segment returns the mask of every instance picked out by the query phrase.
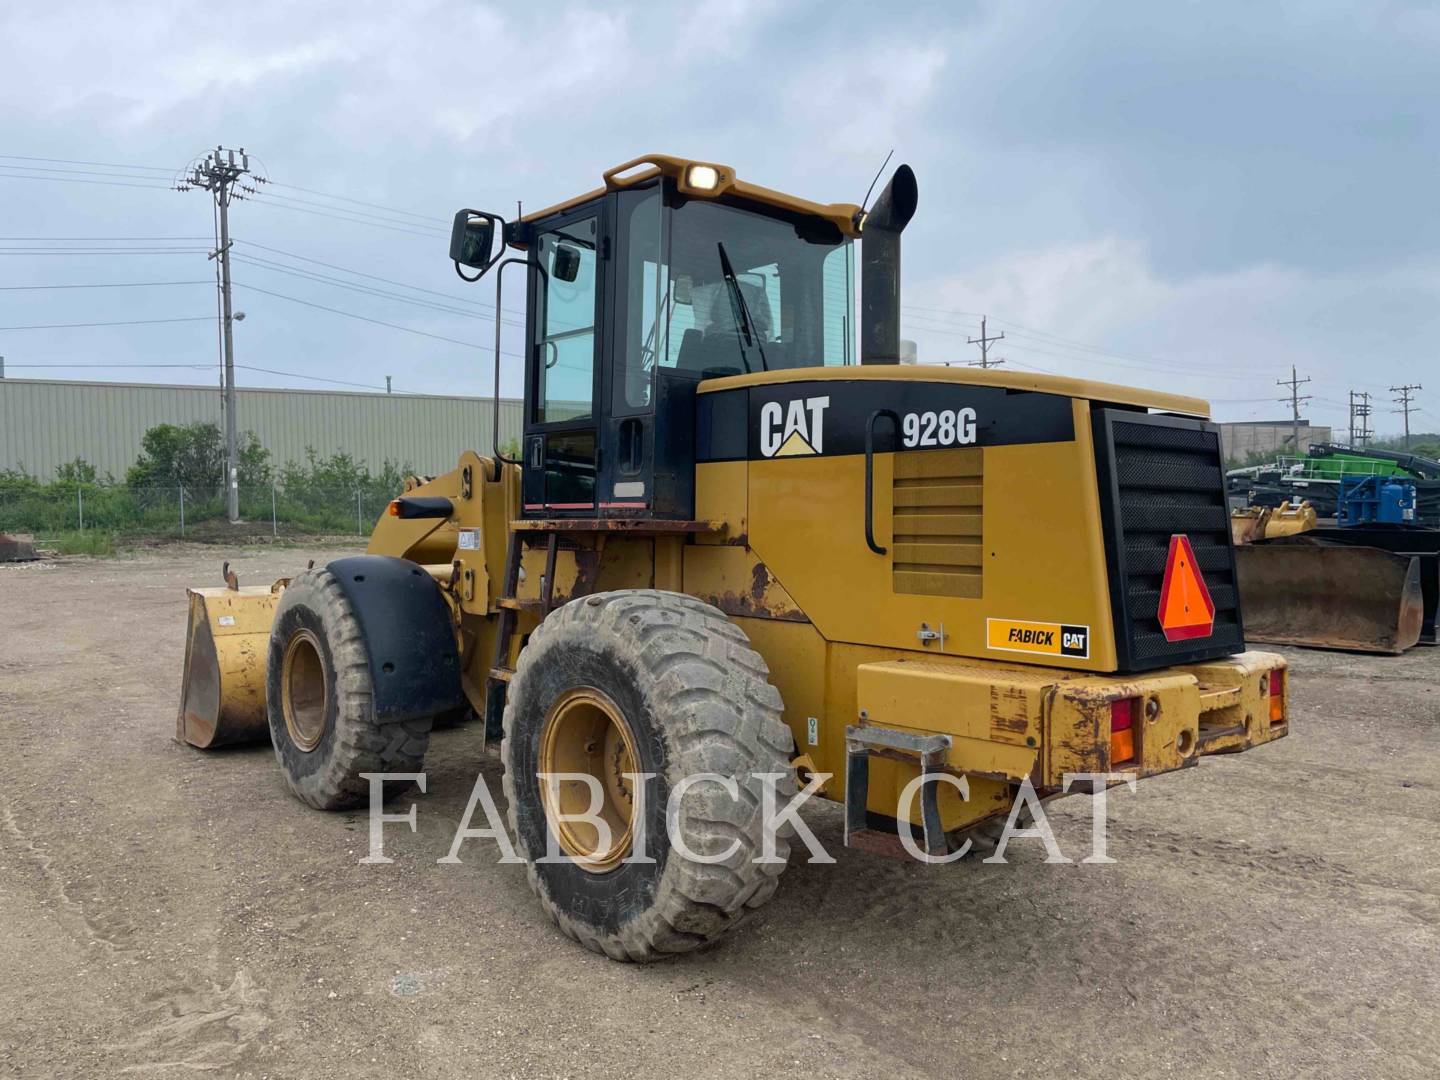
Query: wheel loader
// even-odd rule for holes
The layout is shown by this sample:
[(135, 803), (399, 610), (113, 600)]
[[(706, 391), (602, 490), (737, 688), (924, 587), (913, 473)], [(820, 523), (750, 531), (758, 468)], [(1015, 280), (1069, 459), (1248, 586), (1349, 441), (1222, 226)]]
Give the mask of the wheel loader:
[[(1191, 768), (1204, 756), (1248, 750), (1287, 735), (1290, 687), (1282, 657), (1245, 649), (1217, 431), (1202, 400), (1063, 377), (999, 370), (899, 365), (901, 234), (918, 206), (915, 174), (901, 165), (873, 205), (819, 204), (750, 183), (722, 164), (652, 154), (605, 172), (600, 188), (515, 220), (467, 208), (456, 215), (449, 254), (461, 278), (492, 277), (498, 313), (506, 284), (525, 291), (524, 427), (516, 458), (496, 444), (437, 477), (412, 477), (376, 523), (366, 551), (267, 586), (193, 588), (178, 738), (200, 748), (268, 736), (291, 791), (320, 810), (364, 805), (369, 774), (418, 772), (435, 722), (473, 712), (502, 757), (509, 832), (541, 904), (570, 937), (613, 958), (645, 962), (714, 941), (774, 893), (792, 838), (765, 829), (766, 808), (804, 788), (843, 805), (846, 845), (942, 858), (1011, 814), (1026, 789), (1042, 799)], [(501, 351), (497, 324), (493, 375), (498, 403)], [(857, 240), (862, 317), (856, 320)]]

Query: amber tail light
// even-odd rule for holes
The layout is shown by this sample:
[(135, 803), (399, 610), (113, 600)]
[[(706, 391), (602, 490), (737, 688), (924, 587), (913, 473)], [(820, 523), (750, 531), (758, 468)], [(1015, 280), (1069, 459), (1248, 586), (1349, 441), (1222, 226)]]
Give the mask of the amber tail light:
[(1110, 764), (1112, 768), (1116, 766), (1133, 762), (1136, 755), (1134, 724), (1137, 702), (1136, 698), (1117, 699), (1111, 703), (1110, 748)]

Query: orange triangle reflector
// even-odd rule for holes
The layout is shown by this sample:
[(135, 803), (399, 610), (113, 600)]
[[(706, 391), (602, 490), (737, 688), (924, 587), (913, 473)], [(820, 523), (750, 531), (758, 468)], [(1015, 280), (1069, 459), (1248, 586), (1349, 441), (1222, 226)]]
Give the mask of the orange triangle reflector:
[(1192, 546), (1187, 536), (1175, 533), (1170, 540), (1157, 614), (1166, 640), (1170, 642), (1209, 636), (1213, 631), (1214, 604), (1197, 564)]

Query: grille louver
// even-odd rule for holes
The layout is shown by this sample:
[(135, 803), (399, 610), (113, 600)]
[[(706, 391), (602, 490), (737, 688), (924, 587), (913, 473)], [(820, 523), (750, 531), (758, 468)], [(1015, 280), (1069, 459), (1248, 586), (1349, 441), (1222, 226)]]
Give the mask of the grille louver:
[(893, 591), (900, 593), (980, 598), (983, 592), (983, 535), (982, 531), (983, 451), (977, 447), (901, 453), (894, 456), (893, 499)]

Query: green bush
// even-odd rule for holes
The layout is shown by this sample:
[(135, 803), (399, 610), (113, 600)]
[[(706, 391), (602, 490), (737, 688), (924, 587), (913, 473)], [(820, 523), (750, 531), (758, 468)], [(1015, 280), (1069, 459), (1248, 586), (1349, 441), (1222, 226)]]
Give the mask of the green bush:
[[(206, 523), (226, 520), (222, 475), (224, 455), (218, 430), (213, 424), (165, 425), (150, 429), (142, 441), (142, 453), (121, 485), (110, 476), (101, 481), (92, 465), (79, 458), (59, 468), (55, 480), (43, 481), (21, 470), (0, 470), (0, 531), (33, 533), (51, 543), (59, 538), (76, 549), (94, 548), (93, 554), (112, 551), (116, 542), (148, 536), (180, 536), (183, 528), (185, 536)], [(408, 468), (387, 460), (373, 476), (365, 463), (343, 452), (322, 458), (310, 448), (303, 463), (287, 462), (277, 475), (271, 471), (268, 452), (247, 432), (239, 470), (240, 518), (262, 524), (274, 521), (275, 532), (344, 534), (367, 533), (390, 499), (401, 492)], [(71, 534), (82, 534), (97, 534), (83, 543)]]
[[(160, 424), (149, 429), (142, 438), (142, 451), (136, 463), (127, 470), (126, 482), (131, 488), (183, 484), (189, 488), (224, 487), (226, 447), (218, 426), (212, 423), (196, 422), (185, 425)], [(238, 438), (238, 482), (242, 487), (270, 482), (269, 452), (262, 447), (253, 431), (247, 431)]]

